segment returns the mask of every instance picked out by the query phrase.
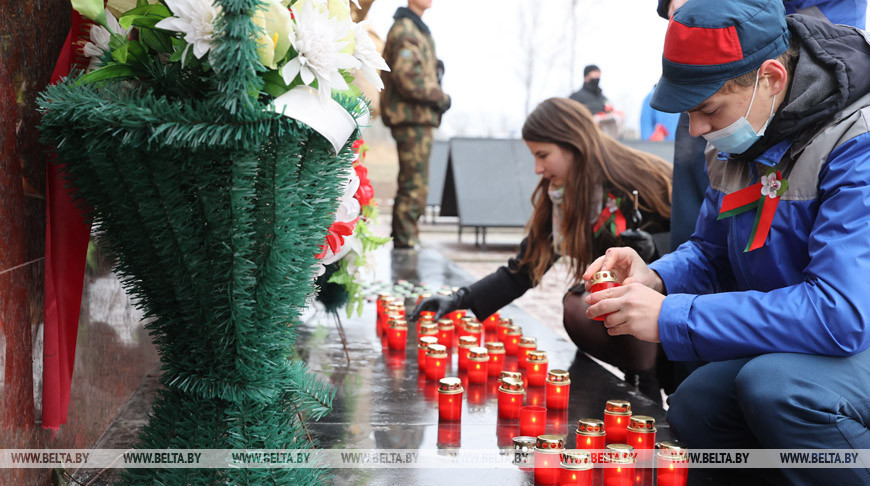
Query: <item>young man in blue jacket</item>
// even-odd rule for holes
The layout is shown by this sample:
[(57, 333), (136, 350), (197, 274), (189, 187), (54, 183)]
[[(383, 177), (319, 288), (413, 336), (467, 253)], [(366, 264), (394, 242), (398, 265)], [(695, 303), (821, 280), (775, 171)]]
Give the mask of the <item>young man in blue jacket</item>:
[[(708, 151), (707, 168), (710, 183), (693, 236), (675, 251), (647, 267), (631, 248), (613, 248), (590, 266), (583, 278), (603, 269), (614, 269), (623, 280), (623, 286), (588, 295), (588, 317), (607, 314), (604, 324), (612, 335), (631, 334), (640, 339), (660, 342), (671, 360), (711, 362), (693, 372), (671, 397), (668, 420), (676, 435), (692, 448), (870, 449), (870, 329), (870, 105), (870, 41), (864, 31), (801, 15), (786, 17), (782, 0), (691, 0), (674, 13), (665, 38), (662, 75), (650, 104), (664, 112), (689, 111), (691, 135), (701, 135), (716, 148)], [(864, 468), (820, 469), (784, 469), (770, 474), (782, 474), (790, 484), (870, 484), (870, 472)]]

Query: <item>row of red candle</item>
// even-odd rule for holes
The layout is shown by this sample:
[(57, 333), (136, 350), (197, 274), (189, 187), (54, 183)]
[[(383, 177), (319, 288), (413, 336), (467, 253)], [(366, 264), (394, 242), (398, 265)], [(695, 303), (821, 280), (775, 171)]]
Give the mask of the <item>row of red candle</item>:
[[(529, 470), (533, 465), (535, 484), (585, 486), (601, 483), (601, 475), (605, 486), (630, 486), (638, 484), (652, 484), (652, 475), (643, 476), (652, 469), (636, 469), (637, 455), (635, 448), (626, 444), (609, 444), (603, 451), (604, 462), (610, 464), (605, 468), (595, 470), (592, 454), (588, 451), (580, 449), (564, 450), (564, 439), (558, 435), (540, 435), (536, 437), (525, 436), (514, 437), (515, 460), (522, 470)], [(688, 459), (687, 450), (676, 442), (663, 442), (656, 456), (657, 486), (682, 486), (686, 485)], [(533, 451), (534, 462), (530, 463), (527, 457)], [(594, 480), (593, 471), (598, 472), (598, 480)]]

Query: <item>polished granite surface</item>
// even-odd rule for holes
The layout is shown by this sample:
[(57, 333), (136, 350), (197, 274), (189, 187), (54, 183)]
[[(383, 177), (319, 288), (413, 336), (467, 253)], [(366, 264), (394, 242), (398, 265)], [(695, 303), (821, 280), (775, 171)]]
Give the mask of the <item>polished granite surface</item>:
[[(375, 330), (375, 303), (367, 303), (361, 317), (346, 318), (342, 310), (341, 317), (347, 336), (350, 363), (346, 358), (333, 317), (323, 312), (309, 313), (302, 329), (299, 349), (300, 357), (322, 376), (328, 377), (337, 390), (333, 412), (311, 427), (324, 448), (397, 449), (439, 450), (444, 454), (455, 448), (473, 450), (512, 447), (511, 437), (519, 434), (519, 422), (497, 419), (496, 385), (493, 377), (486, 385), (466, 387), (461, 422), (457, 424), (438, 423), (436, 382), (426, 380), (417, 369), (416, 345), (409, 344), (405, 352), (390, 352)], [(659, 441), (673, 439), (661, 408), (576, 350), (576, 346), (560, 337), (512, 304), (501, 311), (502, 316), (512, 318), (523, 330), (524, 335), (537, 337), (539, 349), (547, 350), (550, 369), (567, 369), (572, 379), (569, 410), (562, 413), (549, 412), (547, 432), (566, 435), (566, 448), (574, 448), (577, 419), (587, 417), (603, 418), (604, 403), (609, 399), (628, 399), (635, 415), (648, 415), (656, 418)], [(436, 469), (336, 469), (335, 484), (533, 484), (532, 474), (515, 468), (481, 469), (442, 468)], [(378, 252), (376, 278), (386, 282), (402, 280), (434, 286), (461, 286), (471, 282), (471, 277), (436, 252), (425, 249), (421, 251)], [(530, 387), (526, 400), (543, 399), (542, 387)], [(447, 376), (456, 376), (456, 351), (451, 354), (452, 368), (448, 368)], [(415, 326), (409, 326), (409, 343), (416, 343)], [(408, 298), (406, 308), (411, 311), (414, 301)]]

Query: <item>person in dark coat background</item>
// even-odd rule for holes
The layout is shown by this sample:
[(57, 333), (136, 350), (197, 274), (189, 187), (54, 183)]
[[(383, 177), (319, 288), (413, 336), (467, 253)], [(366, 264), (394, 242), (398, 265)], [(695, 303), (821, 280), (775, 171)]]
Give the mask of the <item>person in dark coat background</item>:
[(595, 65), (587, 65), (584, 69), (584, 83), (581, 89), (571, 94), (570, 98), (586, 106), (593, 115), (599, 113), (611, 111), (613, 109), (608, 105), (608, 101), (599, 85), (601, 74), (600, 69)]

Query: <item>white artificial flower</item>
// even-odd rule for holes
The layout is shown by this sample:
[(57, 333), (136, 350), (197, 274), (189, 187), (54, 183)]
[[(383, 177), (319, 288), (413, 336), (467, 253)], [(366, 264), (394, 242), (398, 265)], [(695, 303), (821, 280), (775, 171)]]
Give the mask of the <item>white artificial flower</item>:
[(207, 54), (211, 47), (214, 34), (214, 22), (222, 10), (213, 4), (211, 0), (165, 0), (173, 15), (160, 21), (155, 25), (157, 28), (184, 33), (184, 40), (188, 43), (182, 55), (182, 61), (185, 57), (188, 49), (192, 46), (195, 57), (200, 59)]
[(761, 181), (762, 185), (761, 192), (762, 196), (767, 196), (772, 199), (777, 197), (777, 193), (781, 187), (781, 181), (777, 180), (777, 176), (776, 173), (772, 173), (768, 175), (761, 176)]
[(103, 63), (100, 59), (110, 48), (111, 32), (126, 38), (129, 30), (122, 28), (110, 10), (105, 10), (106, 18), (109, 29), (97, 24), (91, 25), (90, 34), (90, 41), (84, 44), (82, 49), (84, 56), (89, 57), (90, 61), (87, 71), (91, 71), (100, 67)]
[(347, 43), (343, 39), (348, 33), (349, 26), (330, 19), (328, 12), (315, 8), (312, 1), (304, 2), (301, 11), (294, 10), (296, 21), (295, 35), (291, 37), (291, 42), (298, 55), (287, 63), (281, 70), (284, 82), (289, 85), (299, 74), (304, 84), (309, 85), (316, 79), (321, 102), (325, 103), (331, 98), (331, 89), (343, 91), (349, 88), (340, 70), (360, 67), (359, 61), (351, 55), (341, 52)]
[(384, 87), (383, 82), (377, 70), (390, 71), (388, 66), (378, 51), (367, 31), (368, 20), (365, 20), (359, 23), (353, 23), (352, 28), (356, 42), (353, 55), (361, 64), (361, 70), (368, 81), (379, 91)]
[(354, 197), (360, 185), (360, 179), (353, 170), (350, 180), (347, 183), (338, 208), (336, 212), (336, 221), (341, 222), (351, 222), (359, 217), (361, 209), (359, 201)]

